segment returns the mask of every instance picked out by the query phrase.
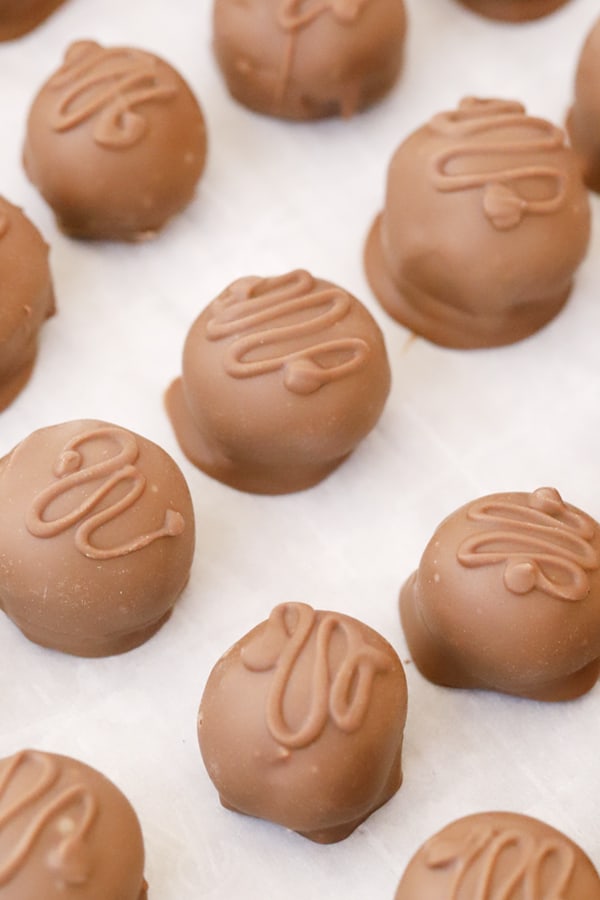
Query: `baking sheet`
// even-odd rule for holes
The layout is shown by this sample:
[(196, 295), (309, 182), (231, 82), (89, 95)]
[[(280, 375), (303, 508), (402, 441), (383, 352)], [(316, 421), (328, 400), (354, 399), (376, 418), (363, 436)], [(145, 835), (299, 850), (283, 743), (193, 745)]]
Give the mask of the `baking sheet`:
[[(576, 703), (548, 705), (482, 693), (445, 690), (428, 684), (410, 663), (397, 616), (397, 594), (438, 522), (456, 507), (486, 492), (556, 486), (567, 500), (600, 518), (600, 302), (600, 251), (597, 227), (570, 302), (562, 314), (539, 334), (510, 348), (476, 352), (448, 351), (414, 339), (379, 308), (367, 285), (361, 263), (364, 236), (382, 201), (387, 162), (399, 141), (437, 111), (453, 107), (463, 95), (515, 97), (532, 112), (562, 123), (569, 104), (578, 50), (598, 11), (598, 0), (573, 0), (560, 12), (535, 24), (497, 25), (468, 13), (452, 0), (407, 0), (410, 21), (405, 72), (389, 99), (349, 122), (293, 124), (259, 117), (238, 106), (227, 95), (210, 50), (210, 0), (71, 0), (42, 27), (17, 43), (0, 45), (1, 96), (0, 191), (27, 211), (49, 242), (59, 313), (43, 328), (38, 366), (26, 391), (0, 418), (0, 456), (35, 428), (78, 417), (99, 417), (128, 427), (159, 442), (181, 465), (192, 491), (197, 516), (197, 551), (191, 579), (168, 624), (147, 644), (123, 657), (83, 661), (36, 647), (0, 616), (2, 659), (0, 756), (30, 746), (73, 755), (100, 769), (127, 793), (145, 830), (150, 900), (197, 900), (201, 898), (391, 898), (407, 860), (425, 838), (457, 816), (494, 807), (537, 815), (577, 840), (600, 868), (599, 774), (600, 686)], [(223, 810), (203, 768), (196, 742), (196, 711), (207, 675), (220, 654), (280, 602), (293, 600), (354, 614), (384, 634), (407, 663), (409, 707), (404, 756), (405, 782), (399, 793), (343, 843), (321, 847), (283, 829)], [(246, 274), (273, 275), (302, 266), (353, 291), (370, 308), (384, 330), (393, 372), (393, 389), (380, 424), (347, 463), (314, 490), (286, 497), (256, 497), (233, 491), (196, 471), (179, 451), (162, 406), (162, 392), (177, 373), (185, 332), (202, 307), (234, 279)], [(39, 85), (58, 65), (68, 42), (82, 38), (150, 48), (175, 64), (192, 85), (205, 110), (210, 142), (208, 166), (195, 201), (155, 242), (139, 246), (77, 243), (58, 234), (50, 212), (22, 173), (20, 157), (27, 106)], [(600, 213), (599, 198), (591, 198), (596, 224)]]

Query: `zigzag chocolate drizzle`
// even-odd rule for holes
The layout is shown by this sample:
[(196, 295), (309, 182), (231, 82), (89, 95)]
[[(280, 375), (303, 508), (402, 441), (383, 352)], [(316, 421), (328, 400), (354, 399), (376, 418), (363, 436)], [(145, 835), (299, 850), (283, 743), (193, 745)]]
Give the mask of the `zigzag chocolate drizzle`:
[[(178, 511), (166, 509), (163, 527), (134, 537), (116, 547), (100, 548), (93, 545), (92, 536), (99, 529), (131, 508), (146, 490), (146, 478), (134, 464), (139, 455), (138, 443), (131, 433), (114, 426), (106, 426), (86, 431), (72, 438), (64, 447), (54, 467), (57, 480), (36, 497), (26, 516), (26, 526), (33, 537), (53, 538), (79, 523), (74, 536), (75, 546), (86, 558), (105, 560), (126, 555), (139, 550), (162, 537), (170, 537), (180, 535), (184, 528), (184, 519)], [(99, 487), (70, 512), (51, 520), (45, 518), (46, 510), (54, 500), (85, 484), (100, 481)], [(98, 439), (111, 440), (116, 446), (116, 453), (111, 457), (95, 464), (84, 466), (80, 450), (86, 443)], [(130, 487), (122, 497), (97, 512), (93, 511), (114, 488), (124, 482), (130, 482)]]
[[(297, 342), (310, 335), (317, 335), (341, 321), (349, 313), (352, 300), (346, 292), (336, 287), (315, 290), (313, 277), (306, 271), (298, 270), (276, 278), (246, 278), (235, 282), (225, 294), (214, 303), (214, 314), (208, 322), (206, 331), (209, 341), (235, 336), (224, 354), (225, 371), (232, 377), (241, 378), (263, 375), (283, 368), (285, 387), (296, 394), (310, 394), (328, 383), (341, 379), (361, 368), (370, 354), (369, 344), (361, 338), (342, 338), (325, 340), (305, 348), (267, 355), (269, 348), (284, 342)], [(290, 324), (276, 325), (275, 321), (295, 313), (309, 314), (301, 321)], [(349, 357), (343, 362), (328, 366), (323, 363), (328, 355), (341, 353)], [(258, 351), (261, 358), (251, 360), (247, 358)]]
[[(244, 667), (256, 672), (275, 670), (268, 695), (266, 714), (267, 728), (275, 741), (287, 750), (304, 748), (318, 739), (330, 719), (341, 731), (351, 734), (360, 728), (367, 714), (375, 676), (390, 670), (390, 661), (384, 652), (376, 649), (365, 641), (358, 624), (334, 613), (327, 613), (317, 622), (317, 612), (307, 605), (298, 602), (278, 605), (272, 612), (268, 621), (256, 637), (242, 648), (241, 657)], [(284, 712), (285, 697), (298, 660), (316, 629), (316, 650), (307, 702), (308, 710), (302, 722), (296, 727), (289, 727)], [(346, 644), (345, 657), (334, 675), (330, 671), (329, 648), (335, 630), (343, 632)]]
[(178, 91), (176, 83), (164, 69), (159, 73), (157, 60), (147, 53), (133, 49), (122, 48), (106, 49), (91, 41), (81, 41), (69, 46), (63, 65), (48, 83), (48, 88), (65, 92), (50, 120), (50, 127), (57, 132), (66, 132), (94, 117), (93, 136), (98, 145), (111, 149), (131, 148), (142, 139), (148, 128), (147, 119), (137, 110), (140, 106), (152, 102), (166, 102), (174, 98)]
[[(460, 900), (467, 895), (462, 892), (465, 882), (469, 883), (469, 900), (512, 900), (518, 896), (526, 900), (565, 900), (565, 891), (570, 881), (575, 863), (574, 849), (565, 841), (555, 838), (537, 839), (523, 829), (515, 826), (506, 828), (481, 824), (475, 825), (462, 840), (453, 840), (442, 835), (431, 839), (425, 847), (425, 863), (429, 869), (444, 869), (454, 865), (455, 870), (449, 890), (443, 894), (449, 900)], [(504, 852), (511, 854), (512, 866), (505, 876), (499, 880), (497, 874)], [(542, 887), (542, 871), (546, 886)], [(546, 864), (552, 860), (552, 867)]]
[[(456, 111), (437, 114), (430, 122), (430, 127), (436, 132), (454, 139), (450, 147), (436, 154), (431, 161), (430, 178), (435, 189), (442, 192), (454, 192), (483, 188), (483, 208), (486, 216), (498, 230), (507, 230), (518, 226), (525, 215), (549, 215), (561, 209), (566, 202), (566, 178), (557, 166), (549, 164), (509, 165), (510, 158), (533, 154), (548, 155), (564, 146), (564, 132), (545, 120), (527, 116), (524, 107), (518, 102), (465, 98)], [(452, 162), (471, 157), (484, 157), (495, 154), (507, 157), (507, 165), (500, 169), (462, 174), (450, 174), (449, 169)], [(527, 199), (518, 192), (518, 182), (533, 179), (540, 182), (549, 181), (554, 185), (554, 191), (545, 199)], [(500, 129), (520, 129), (535, 130), (540, 136), (521, 139), (505, 138), (497, 141), (477, 140), (479, 135), (487, 135)]]
[[(10, 882), (27, 863), (41, 835), (53, 821), (59, 826), (51, 833), (56, 834), (54, 847), (45, 860), (46, 867), (54, 873), (57, 881), (69, 884), (81, 884), (87, 881), (89, 873), (88, 852), (85, 841), (98, 810), (97, 800), (89, 790), (79, 783), (58, 792), (53, 791), (61, 773), (56, 760), (43, 753), (32, 751), (23, 751), (10, 758), (0, 779), (0, 833), (16, 821), (20, 823), (20, 833), (5, 858), (0, 859), (0, 889)], [(17, 791), (25, 769), (34, 766), (39, 771), (28, 789)], [(67, 810), (72, 810), (68, 817), (71, 828), (66, 832), (60, 829), (60, 817), (64, 816)], [(10, 792), (16, 795), (13, 801), (7, 805), (6, 796)]]
[(564, 503), (556, 489), (540, 488), (528, 496), (524, 503), (484, 499), (473, 504), (466, 514), (471, 521), (489, 523), (489, 530), (475, 532), (461, 542), (457, 555), (458, 561), (465, 567), (471, 568), (505, 563), (504, 582), (508, 590), (519, 595), (537, 589), (557, 599), (575, 601), (583, 599), (589, 593), (589, 579), (587, 573), (600, 568), (600, 554), (591, 542), (597, 529), (591, 518)]

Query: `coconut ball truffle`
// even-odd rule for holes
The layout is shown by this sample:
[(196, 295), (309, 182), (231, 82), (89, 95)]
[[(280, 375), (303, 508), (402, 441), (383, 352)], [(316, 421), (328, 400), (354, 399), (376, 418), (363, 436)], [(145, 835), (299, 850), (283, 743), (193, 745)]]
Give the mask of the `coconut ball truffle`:
[(147, 900), (147, 886), (144, 880), (144, 849), (142, 833), (135, 811), (120, 790), (101, 773), (77, 760), (65, 756), (34, 750), (24, 750), (0, 761), (0, 793), (3, 814), (0, 818), (0, 893), (4, 900), (135, 900)]
[(257, 112), (289, 119), (306, 120), (338, 115), (348, 117), (377, 101), (389, 91), (397, 79), (402, 65), (406, 23), (403, 0), (253, 0), (241, 4), (237, 0), (214, 0), (214, 51), (230, 92), (237, 101)]
[(44, 428), (32, 433), (0, 462), (0, 607), (28, 638), (41, 645), (80, 656), (106, 656), (126, 651), (148, 640), (169, 617), (173, 605), (187, 583), (194, 550), (194, 514), (188, 488), (179, 468), (166, 452), (152, 442), (121, 427), (94, 420), (79, 420)]
[(198, 716), (198, 734), (203, 761), (225, 807), (236, 811), (275, 822), (319, 843), (330, 843), (342, 840), (398, 790), (402, 782), (401, 753), (407, 706), (407, 691), (403, 667), (393, 648), (378, 633), (357, 620), (339, 613), (316, 611), (304, 603), (286, 603), (275, 607), (269, 618), (236, 643), (213, 668), (204, 691)]
[(477, 13), (491, 19), (513, 22), (524, 22), (540, 18), (555, 11), (564, 5), (569, 0), (458, 0), (465, 6)]
[(190, 329), (184, 347), (182, 376), (169, 387), (165, 402), (177, 437), (186, 456), (207, 474), (237, 489), (264, 494), (288, 493), (313, 486), (334, 470), (377, 423), (390, 389), (390, 369), (381, 331), (365, 307), (348, 292), (301, 269), (271, 279), (251, 276), (235, 281), (201, 313)]
[(37, 229), (22, 211), (0, 196), (0, 281), (3, 290), (0, 299), (0, 412), (10, 404), (29, 380), (37, 353), (38, 333), (44, 321), (55, 312), (54, 294), (48, 260), (48, 247)]
[(0, 0), (0, 41), (6, 41), (14, 39), (32, 30), (40, 24), (58, 8), (66, 0)]
[(59, 228), (73, 237), (135, 241), (153, 236), (191, 200), (205, 164), (206, 132), (202, 111), (186, 82), (169, 64), (151, 53), (126, 47), (105, 48), (92, 41), (78, 41), (68, 48), (63, 66), (42, 86), (29, 111), (23, 161), (28, 176), (55, 212)]
[(564, 132), (547, 121), (527, 115), (522, 105), (512, 101), (467, 98), (454, 110), (438, 114), (400, 145), (389, 165), (385, 203), (369, 234), (365, 255), (366, 271), (373, 291), (389, 314), (410, 330), (442, 346), (461, 348), (491, 347), (513, 343), (537, 331), (561, 310), (571, 291), (574, 273), (585, 255), (590, 237), (590, 208), (575, 153), (566, 145)]
[(600, 878), (593, 864), (581, 848), (560, 831), (535, 818), (510, 812), (485, 812), (467, 816), (449, 824), (425, 843), (410, 861), (397, 889), (394, 900), (483, 900), (487, 898), (515, 897), (566, 900), (600, 900)]
[(412, 658), (423, 675), (436, 684), (460, 688), (479, 688), (546, 701), (575, 699), (595, 686), (600, 670), (600, 526), (589, 515), (564, 502), (555, 488), (541, 488), (531, 493), (503, 493), (490, 495), (463, 506), (440, 524), (424, 551), (419, 567), (402, 588), (400, 599), (401, 621)]
[(572, 146), (579, 159), (585, 182), (590, 189), (600, 193), (600, 19), (598, 19), (590, 31), (584, 44), (577, 67), (575, 83), (575, 98), (569, 114), (567, 126)]

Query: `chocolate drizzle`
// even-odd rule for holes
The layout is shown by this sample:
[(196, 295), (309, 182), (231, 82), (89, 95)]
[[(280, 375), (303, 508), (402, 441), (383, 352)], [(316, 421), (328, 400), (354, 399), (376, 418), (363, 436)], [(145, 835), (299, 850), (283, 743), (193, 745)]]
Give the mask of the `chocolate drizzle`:
[[(557, 837), (537, 839), (525, 830), (516, 826), (504, 828), (481, 823), (472, 827), (461, 840), (440, 836), (433, 837), (425, 847), (425, 863), (429, 869), (444, 869), (455, 866), (454, 876), (448, 891), (443, 894), (449, 900), (460, 900), (467, 895), (462, 890), (468, 880), (469, 885), (468, 900), (510, 900), (518, 895), (526, 900), (565, 900), (565, 891), (571, 878), (575, 863), (575, 855), (571, 845)], [(500, 874), (501, 867), (507, 869), (504, 858), (508, 853), (511, 864), (503, 878)], [(542, 872), (546, 886), (542, 887)]]
[(0, 239), (5, 236), (9, 228), (10, 221), (8, 215), (0, 210)]
[[(276, 607), (265, 625), (253, 639), (241, 649), (241, 659), (246, 668), (255, 672), (275, 671), (268, 694), (266, 714), (267, 727), (274, 740), (281, 746), (290, 750), (304, 748), (318, 739), (329, 720), (341, 731), (349, 734), (359, 730), (367, 716), (375, 676), (390, 670), (390, 660), (384, 652), (373, 647), (366, 642), (359, 625), (352, 620), (334, 613), (326, 613), (319, 619), (317, 614), (308, 604), (288, 603)], [(309, 693), (308, 711), (299, 725), (292, 727), (287, 723), (284, 708), (286, 697), (297, 663), (314, 631), (316, 646)], [(345, 657), (333, 676), (330, 670), (329, 648), (335, 630), (341, 631), (345, 639)]]
[[(182, 533), (185, 523), (180, 513), (170, 509), (166, 510), (163, 527), (135, 537), (117, 546), (101, 549), (92, 544), (92, 536), (99, 529), (132, 508), (146, 490), (146, 478), (134, 464), (139, 455), (139, 447), (134, 434), (113, 426), (105, 426), (83, 432), (68, 441), (53, 468), (57, 480), (36, 497), (26, 516), (26, 526), (34, 537), (53, 538), (79, 523), (75, 531), (74, 539), (77, 550), (89, 559), (104, 560), (127, 555), (145, 547), (161, 537), (176, 536)], [(70, 512), (51, 520), (44, 519), (47, 509), (53, 501), (75, 489), (95, 481), (101, 482), (97, 489), (82, 501)], [(116, 454), (93, 465), (83, 465), (83, 457), (79, 448), (94, 440), (107, 440), (116, 444)], [(98, 512), (93, 512), (113, 489), (128, 481), (131, 485), (125, 494)]]
[(67, 51), (64, 64), (47, 84), (51, 89), (65, 92), (50, 121), (50, 128), (59, 133), (70, 131), (90, 119), (94, 119), (93, 136), (97, 144), (108, 149), (124, 149), (134, 146), (145, 136), (148, 126), (146, 118), (138, 111), (138, 107), (151, 102), (168, 102), (176, 96), (178, 89), (168, 70), (158, 68), (158, 61), (148, 53), (128, 48), (103, 48), (91, 40), (74, 43)]
[[(224, 355), (225, 371), (233, 378), (243, 378), (263, 375), (282, 369), (284, 386), (293, 393), (310, 394), (327, 384), (352, 374), (364, 365), (370, 353), (369, 345), (361, 338), (333, 338), (307, 347), (268, 354), (269, 347), (287, 342), (296, 342), (329, 329), (345, 318), (351, 307), (351, 298), (345, 291), (333, 286), (318, 290), (311, 275), (301, 269), (276, 278), (248, 278), (237, 281), (213, 305), (214, 313), (207, 325), (206, 333), (209, 341), (234, 337)], [(298, 314), (304, 319), (279, 325), (272, 324), (277, 320)], [(326, 359), (330, 354), (338, 358), (341, 353), (345, 359), (326, 366)], [(262, 358), (249, 360), (259, 352)]]
[[(457, 110), (436, 115), (430, 122), (430, 127), (436, 132), (455, 139), (451, 146), (435, 155), (431, 162), (430, 177), (434, 188), (441, 192), (454, 192), (483, 188), (483, 207), (485, 215), (497, 230), (507, 230), (518, 226), (526, 215), (549, 215), (560, 210), (566, 202), (566, 178), (557, 166), (527, 163), (511, 165), (509, 159), (532, 154), (550, 154), (564, 147), (564, 133), (546, 120), (527, 116), (524, 107), (517, 102), (468, 98), (462, 101)], [(489, 171), (478, 171), (462, 174), (449, 172), (452, 163), (475, 157), (485, 158), (495, 154), (508, 157), (504, 167)], [(546, 199), (527, 199), (519, 193), (518, 184), (527, 180), (542, 183), (549, 181), (554, 187)], [(497, 131), (519, 129), (538, 134), (521, 139), (505, 136), (496, 141), (481, 139)]]
[[(0, 860), (0, 889), (12, 880), (27, 862), (33, 852), (39, 838), (52, 822), (55, 826), (52, 833), (56, 835), (56, 844), (44, 860), (46, 867), (53, 873), (58, 883), (81, 884), (88, 880), (90, 866), (85, 841), (98, 810), (97, 800), (90, 791), (80, 783), (58, 791), (54, 790), (61, 773), (56, 760), (45, 754), (34, 751), (22, 751), (9, 759), (0, 779), (0, 834), (16, 821), (20, 823), (20, 835), (5, 858)], [(26, 773), (32, 767), (38, 772), (32, 780)], [(10, 803), (5, 802), (8, 793), (19, 794)]]
[(592, 519), (564, 503), (557, 491), (551, 488), (540, 488), (528, 496), (523, 502), (483, 500), (472, 504), (467, 513), (469, 520), (489, 524), (489, 530), (476, 532), (461, 542), (457, 555), (458, 561), (464, 566), (470, 568), (506, 563), (503, 576), (505, 585), (511, 593), (522, 594), (537, 589), (554, 598), (571, 601), (583, 600), (589, 592), (588, 572), (596, 570), (600, 567), (600, 554), (591, 542), (595, 535), (595, 527)]

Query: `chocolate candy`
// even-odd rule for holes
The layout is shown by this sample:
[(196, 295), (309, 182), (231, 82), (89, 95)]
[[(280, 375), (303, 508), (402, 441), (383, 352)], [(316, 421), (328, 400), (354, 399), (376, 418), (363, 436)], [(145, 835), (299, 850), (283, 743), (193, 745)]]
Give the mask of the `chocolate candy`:
[(147, 886), (144, 880), (144, 850), (142, 833), (135, 811), (120, 790), (101, 773), (77, 760), (65, 756), (33, 750), (24, 750), (0, 761), (0, 895), (6, 900), (147, 900)]
[(66, 0), (0, 0), (0, 41), (12, 40), (34, 29), (62, 4)]
[(199, 710), (198, 732), (203, 761), (225, 807), (239, 812), (273, 821), (322, 844), (342, 840), (398, 790), (402, 780), (401, 753), (407, 705), (406, 683), (403, 668), (393, 648), (379, 634), (357, 620), (339, 613), (318, 611), (303, 603), (289, 603), (276, 606), (269, 618), (236, 643), (212, 669)]
[(487, 900), (518, 897), (544, 900), (600, 900), (600, 878), (591, 861), (581, 848), (561, 832), (538, 819), (510, 812), (485, 812), (464, 817), (451, 823), (427, 841), (410, 861), (397, 889), (394, 900)]
[(523, 22), (540, 18), (553, 12), (564, 5), (569, 0), (458, 0), (466, 7), (488, 18), (512, 22)]
[(21, 210), (0, 197), (0, 282), (2, 286), (2, 299), (0, 303), (0, 411), (4, 410), (26, 384), (31, 374), (37, 351), (38, 332), (45, 319), (55, 312), (54, 295), (48, 261), (48, 247), (38, 231)]
[(575, 84), (575, 99), (569, 114), (567, 126), (572, 145), (580, 161), (585, 182), (590, 189), (600, 193), (600, 19), (598, 19), (588, 34), (578, 62)]
[(442, 346), (469, 348), (509, 344), (533, 333), (558, 314), (570, 294), (574, 272), (587, 251), (590, 228), (589, 202), (574, 153), (565, 143), (563, 132), (545, 120), (528, 116), (521, 104), (511, 101), (468, 98), (456, 110), (437, 115), (414, 133), (396, 151), (389, 168), (384, 210), (374, 223), (366, 247), (366, 271), (373, 290), (387, 311), (407, 328)]
[(194, 549), (194, 516), (188, 488), (180, 470), (166, 452), (150, 441), (120, 427), (95, 420), (82, 420), (40, 429), (25, 439), (0, 462), (0, 546), (1, 550), (0, 607), (28, 638), (42, 645), (80, 656), (105, 656), (129, 650), (150, 638), (170, 615), (171, 608), (187, 582)]
[(390, 388), (390, 372), (382, 334), (369, 313), (357, 299), (339, 287), (299, 270), (274, 278), (245, 277), (233, 283), (197, 317), (187, 337), (183, 355), (183, 375), (173, 383), (165, 397), (168, 411), (182, 450), (194, 464), (213, 477), (236, 488), (256, 493), (275, 494), (301, 490), (319, 482), (341, 463), (378, 421)]
[(600, 672), (600, 527), (589, 515), (564, 502), (554, 488), (541, 488), (531, 493), (496, 493), (466, 505), (443, 521), (426, 547), (418, 569), (404, 585), (400, 600), (401, 620), (411, 654), (421, 673), (434, 683), (458, 688), (480, 688), (547, 701), (569, 700), (591, 690)]
[(348, 117), (377, 101), (390, 90), (397, 78), (402, 64), (406, 22), (403, 0), (252, 0), (242, 3), (237, 0), (214, 0), (214, 50), (231, 94), (238, 101), (257, 112), (290, 119), (305, 120), (337, 115)]
[(73, 237), (138, 241), (152, 236), (191, 200), (205, 163), (206, 137), (203, 115), (195, 97), (181, 76), (167, 63), (149, 52), (124, 47), (104, 48), (92, 41), (81, 41), (70, 45), (61, 68), (46, 82), (34, 100), (28, 118), (24, 157), (25, 171), (55, 212), (59, 228)]

